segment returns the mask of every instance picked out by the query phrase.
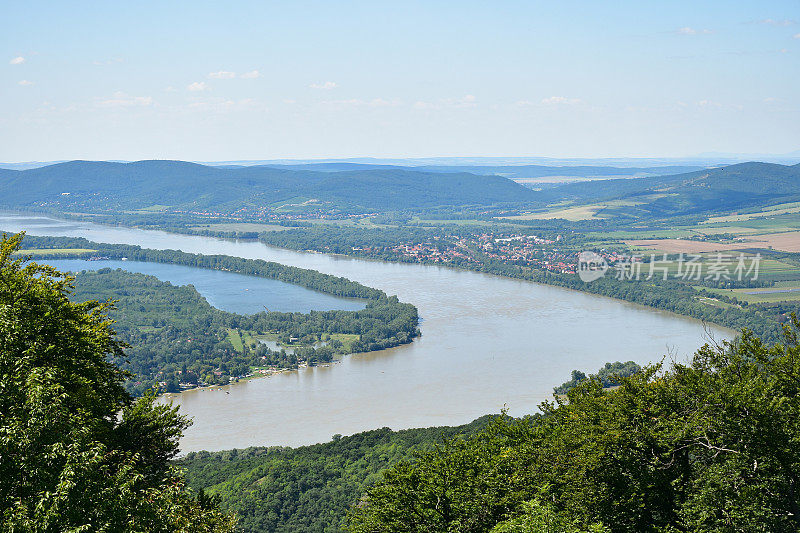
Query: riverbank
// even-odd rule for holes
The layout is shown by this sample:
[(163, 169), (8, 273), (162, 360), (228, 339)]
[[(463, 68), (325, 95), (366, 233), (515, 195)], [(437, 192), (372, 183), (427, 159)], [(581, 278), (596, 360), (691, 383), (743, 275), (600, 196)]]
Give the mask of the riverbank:
[[(96, 242), (147, 246), (153, 249), (179, 249), (189, 253), (215, 254), (272, 261), (350, 279), (414, 303), (423, 319), (420, 326), (423, 335), (414, 342), (375, 352), (349, 355), (333, 367), (306, 369), (272, 375), (269, 379), (254, 379), (229, 387), (230, 395), (208, 390), (192, 390), (171, 400), (196, 421), (180, 442), (183, 452), (277, 445), (296, 446), (328, 441), (333, 434), (351, 434), (377, 427), (402, 428), (458, 425), (506, 407), (513, 417), (535, 412), (541, 401), (552, 399), (553, 383), (561, 383), (575, 369), (591, 372), (608, 362), (634, 360), (641, 364), (658, 361), (666, 355), (683, 361), (707, 340), (703, 325), (698, 321), (604, 297), (553, 286), (439, 266), (359, 260), (355, 258), (296, 252), (249, 241), (245, 242), (65, 221), (0, 217), (0, 229), (27, 230), (29, 235), (55, 235), (84, 238)], [(708, 326), (717, 339), (731, 339), (729, 330)]]

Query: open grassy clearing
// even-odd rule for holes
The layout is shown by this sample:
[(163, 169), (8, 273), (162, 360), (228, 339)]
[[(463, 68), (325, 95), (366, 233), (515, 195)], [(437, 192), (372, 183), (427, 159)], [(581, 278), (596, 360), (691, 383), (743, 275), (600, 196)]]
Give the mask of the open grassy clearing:
[(49, 248), (45, 249), (23, 249), (16, 253), (18, 255), (26, 255), (37, 256), (54, 254), (67, 255), (79, 255), (98, 252), (96, 251), (98, 250), (81, 248)]
[(595, 215), (600, 211), (608, 206), (604, 204), (602, 205), (590, 205), (580, 206), (552, 211), (532, 213), (510, 216), (496, 217), (500, 219), (515, 220), (535, 220), (558, 219), (564, 219), (570, 221), (576, 221), (596, 219), (602, 218)]
[(779, 204), (772, 206), (766, 207), (759, 211), (755, 212), (749, 212), (733, 214), (724, 216), (711, 217), (705, 222), (709, 224), (747, 221), (755, 218), (766, 217), (788, 214), (800, 213), (800, 202), (793, 202), (791, 203)]
[(331, 340), (339, 340), (348, 351), (354, 342), (360, 340), (360, 335), (356, 334), (348, 334), (334, 333), (329, 335)]
[(789, 301), (794, 302), (800, 301), (800, 284), (795, 282), (793, 287), (758, 289), (749, 288), (743, 289), (705, 289), (716, 294), (730, 296), (749, 303), (772, 303)]
[(714, 298), (702, 297), (697, 297), (698, 301), (705, 304), (710, 306), (724, 309), (729, 308), (738, 308), (742, 306), (720, 301)]
[(244, 346), (243, 341), (237, 329), (228, 329), (228, 339), (231, 344), (236, 351), (240, 352), (244, 352)]

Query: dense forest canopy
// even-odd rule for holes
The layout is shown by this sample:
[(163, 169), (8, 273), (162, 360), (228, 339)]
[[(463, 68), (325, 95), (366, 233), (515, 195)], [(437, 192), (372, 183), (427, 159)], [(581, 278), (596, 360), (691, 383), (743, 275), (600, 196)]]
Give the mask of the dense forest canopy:
[(226, 168), (207, 166), (179, 161), (142, 161), (131, 163), (72, 161), (29, 170), (0, 170), (0, 206), (8, 208), (45, 208), (62, 211), (94, 209), (105, 210), (141, 209), (159, 205), (185, 211), (203, 210), (230, 213), (246, 208), (259, 210), (287, 205), (317, 204), (360, 212), (403, 207), (428, 207), (442, 205), (488, 205), (532, 201), (535, 192), (501, 176), (479, 176), (465, 172), (455, 173), (420, 172), (396, 169), (356, 170), (336, 173), (278, 169), (263, 166)]
[(122, 354), (123, 346), (115, 337), (105, 313), (109, 306), (95, 301), (76, 303), (69, 301), (70, 281), (50, 267), (27, 264), (12, 256), (20, 244), (20, 235), (0, 241), (0, 430), (0, 522), (4, 531), (115, 531), (158, 532), (179, 531), (205, 532), (233, 530), (233, 519), (217, 510), (216, 500), (186, 489), (180, 474), (170, 460), (175, 457), (182, 432), (190, 423), (170, 407), (156, 404), (153, 393), (136, 400), (123, 389), (124, 373), (109, 360)]

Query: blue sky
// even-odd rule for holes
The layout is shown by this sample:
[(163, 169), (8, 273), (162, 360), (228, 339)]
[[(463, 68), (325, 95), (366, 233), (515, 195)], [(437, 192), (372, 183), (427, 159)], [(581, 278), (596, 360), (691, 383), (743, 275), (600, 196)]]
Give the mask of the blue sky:
[(800, 0), (753, 2), (611, 2), (463, 1), (188, 2), (6, 2), (0, 22), (0, 161), (167, 158), (201, 160), (339, 157), (515, 156), (586, 157), (685, 156), (703, 152), (784, 153), (800, 149)]

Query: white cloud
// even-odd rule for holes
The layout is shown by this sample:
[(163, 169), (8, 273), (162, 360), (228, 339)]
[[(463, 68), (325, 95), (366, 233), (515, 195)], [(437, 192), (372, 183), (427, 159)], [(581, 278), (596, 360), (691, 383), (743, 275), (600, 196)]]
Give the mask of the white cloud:
[(769, 25), (777, 27), (783, 27), (790, 26), (796, 24), (796, 21), (789, 19), (777, 20), (769, 18), (757, 21), (758, 24), (762, 24)]
[(118, 90), (112, 97), (99, 100), (96, 104), (100, 107), (115, 108), (142, 107), (146, 107), (153, 104), (153, 98), (150, 96), (132, 96)]
[(322, 83), (312, 83), (309, 87), (314, 89), (329, 90), (333, 89), (337, 87), (336, 83), (332, 81), (326, 81)]
[(676, 33), (683, 35), (705, 35), (714, 34), (713, 30), (705, 29), (697, 29), (689, 27), (684, 27), (677, 30)]
[(255, 100), (250, 98), (235, 100), (219, 97), (193, 97), (187, 106), (189, 110), (197, 111), (223, 113), (224, 112), (252, 110), (259, 110), (266, 111), (266, 108), (261, 105)]
[(232, 79), (236, 77), (235, 72), (225, 71), (219, 71), (217, 72), (212, 72), (208, 74), (208, 78), (217, 79)]
[(20, 80), (18, 83), (18, 85), (23, 86), (31, 86), (35, 84), (31, 81), (27, 80)]
[(208, 88), (207, 84), (204, 82), (194, 82), (189, 85), (188, 85), (187, 89), (192, 92), (198, 92), (207, 90)]
[(246, 72), (240, 75), (239, 77), (243, 79), (253, 79), (261, 77), (261, 73), (257, 70), (251, 70), (253, 71)]
[(449, 107), (463, 108), (467, 108), (476, 107), (476, 96), (468, 94), (458, 98), (449, 98), (441, 100), (442, 104)]
[(172, 86), (169, 86), (165, 88), (165, 92), (177, 92), (177, 89)]
[(388, 100), (381, 98), (375, 98), (370, 100), (355, 99), (337, 100), (328, 100), (320, 102), (322, 105), (334, 107), (349, 106), (370, 107), (374, 108), (389, 107), (396, 107), (402, 105), (402, 101), (396, 98)]
[(541, 101), (542, 104), (549, 105), (574, 105), (579, 104), (584, 102), (578, 98), (573, 98), (562, 96), (550, 96), (552, 97), (543, 98)]
[(9, 64), (14, 65), (16, 65), (21, 64), (25, 62), (25, 58), (21, 56), (20, 56), (12, 58), (9, 62)]
[(474, 106), (476, 101), (476, 97), (473, 95), (468, 94), (457, 100), (456, 103), (457, 105), (466, 106)]
[(468, 94), (461, 97), (453, 98), (446, 98), (440, 99), (434, 102), (422, 101), (417, 101), (412, 104), (412, 108), (419, 110), (439, 110), (447, 108), (472, 108), (477, 107), (477, 99), (474, 95)]
[(796, 39), (800, 39), (800, 33), (798, 33), (794, 35), (793, 38)]

